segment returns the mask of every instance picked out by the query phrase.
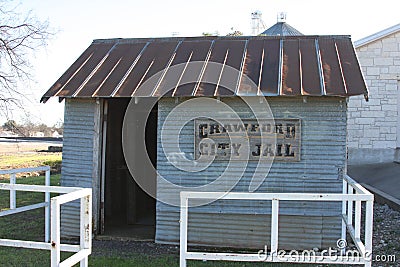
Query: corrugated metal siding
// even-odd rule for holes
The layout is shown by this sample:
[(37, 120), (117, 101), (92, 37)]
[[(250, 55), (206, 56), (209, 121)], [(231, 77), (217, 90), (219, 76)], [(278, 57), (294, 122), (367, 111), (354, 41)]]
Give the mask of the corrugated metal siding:
[[(94, 99), (84, 100), (73, 99), (66, 101), (65, 110), (62, 166), (61, 183), (62, 186), (82, 187), (94, 188), (93, 195), (93, 204), (96, 205), (97, 201), (96, 189), (97, 185), (96, 181), (93, 177), (97, 178), (98, 166), (98, 160), (96, 160), (97, 151), (97, 147), (96, 143), (99, 139), (98, 133), (99, 110), (100, 106)], [(80, 211), (79, 206), (79, 202), (74, 202), (65, 204), (61, 206), (61, 232), (63, 237), (74, 237), (79, 236), (79, 217)], [(93, 208), (94, 218), (96, 218), (97, 209)]]
[[(342, 98), (309, 98), (306, 104), (302, 98), (267, 98), (275, 118), (300, 118), (302, 123), (301, 158), (300, 162), (274, 162), (268, 176), (258, 191), (263, 192), (302, 192), (335, 193), (341, 192), (341, 182), (338, 169), (345, 167), (346, 153), (346, 101)], [(189, 244), (228, 246), (252, 246), (258, 248), (269, 242), (269, 223), (270, 203), (261, 201), (242, 201), (220, 200), (207, 206), (191, 208), (189, 226), (193, 229), (189, 238)], [(282, 248), (292, 248), (293, 244), (303, 244), (305, 249), (330, 245), (334, 246), (336, 241), (340, 236), (340, 203), (316, 202), (285, 202), (280, 203), (281, 224), (280, 233), (280, 244)], [(219, 161), (211, 164), (205, 171), (189, 174), (181, 171), (169, 164), (160, 144), (161, 127), (168, 113), (177, 105), (173, 99), (164, 98), (159, 101), (158, 157), (157, 168), (161, 175), (176, 184), (196, 186), (204, 184), (219, 176), (228, 163)], [(156, 241), (164, 243), (177, 243), (179, 239), (179, 208), (157, 202), (157, 220)], [(193, 122), (186, 124), (180, 134), (180, 146), (189, 158), (193, 156), (194, 147), (193, 134)], [(249, 118), (249, 111), (238, 98), (222, 98), (223, 102), (229, 105), (243, 118)], [(250, 179), (257, 162), (249, 162), (246, 171), (234, 191), (247, 191)], [(177, 193), (157, 187), (157, 195), (171, 199), (180, 197)], [(260, 236), (249, 237), (248, 231), (260, 232)], [(180, 110), (186, 113), (196, 113), (196, 108), (192, 106), (191, 110)], [(200, 107), (209, 110), (211, 117), (213, 107)], [(175, 118), (178, 124), (180, 117), (178, 113)]]

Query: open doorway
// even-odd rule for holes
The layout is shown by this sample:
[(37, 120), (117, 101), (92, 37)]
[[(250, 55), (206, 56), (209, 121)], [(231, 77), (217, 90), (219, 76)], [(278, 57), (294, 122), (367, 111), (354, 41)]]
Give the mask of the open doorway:
[[(122, 142), (122, 134), (123, 122), (126, 110), (131, 99), (129, 98), (108, 99), (106, 139), (105, 171), (104, 196), (104, 225), (102, 234), (110, 236), (138, 239), (154, 240), (155, 232), (156, 200), (143, 191), (134, 180), (127, 166), (123, 151)], [(146, 148), (151, 162), (155, 169), (157, 157), (157, 105), (155, 105), (152, 110), (147, 121), (145, 134)], [(146, 179), (156, 179), (154, 171), (142, 170), (143, 166), (138, 164), (133, 167), (137, 168), (139, 173), (146, 175)], [(138, 110), (138, 117), (144, 115)], [(142, 136), (136, 142), (143, 142)], [(142, 157), (145, 155), (134, 155), (138, 157)], [(135, 131), (132, 136), (136, 137)], [(136, 152), (140, 154), (145, 152)]]

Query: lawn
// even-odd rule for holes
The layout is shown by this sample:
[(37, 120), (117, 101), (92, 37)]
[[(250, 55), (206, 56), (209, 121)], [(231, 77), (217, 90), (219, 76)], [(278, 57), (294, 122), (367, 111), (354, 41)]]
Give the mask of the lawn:
[(33, 167), (52, 164), (61, 162), (62, 154), (60, 153), (32, 152), (30, 153), (6, 154), (0, 154), (0, 169), (21, 168), (29, 167)]

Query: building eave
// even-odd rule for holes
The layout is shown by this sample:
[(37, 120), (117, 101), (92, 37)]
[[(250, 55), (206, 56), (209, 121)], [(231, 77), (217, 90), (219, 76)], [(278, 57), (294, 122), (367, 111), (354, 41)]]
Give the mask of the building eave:
[(385, 37), (400, 31), (400, 23), (398, 24), (393, 26), (378, 32), (363, 38), (354, 42), (355, 49), (369, 44), (380, 39), (385, 38)]

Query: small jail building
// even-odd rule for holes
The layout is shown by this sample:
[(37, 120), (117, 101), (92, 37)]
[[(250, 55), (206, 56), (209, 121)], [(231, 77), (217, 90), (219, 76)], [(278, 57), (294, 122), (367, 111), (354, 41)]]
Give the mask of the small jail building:
[[(158, 243), (179, 244), (179, 207), (172, 203), (179, 203), (179, 190), (173, 190), (163, 181), (193, 189), (208, 184), (223, 174), (226, 168), (239, 169), (226, 175), (226, 181), (238, 179), (230, 191), (247, 192), (258, 163), (264, 164), (256, 158), (265, 152), (249, 135), (250, 151), (244, 169), (240, 170), (244, 160), (228, 160), (236, 151), (233, 145), (215, 148), (216, 155), (205, 168), (196, 172), (185, 171), (186, 167), (195, 165), (199, 157), (209, 155), (213, 150), (200, 142), (204, 136), (211, 140), (213, 134), (219, 134), (221, 139), (233, 118), (230, 113), (217, 122), (211, 119), (221, 111), (220, 104), (228, 107), (250, 128), (260, 127), (250, 103), (261, 104), (267, 103), (275, 124), (277, 143), (269, 152), (274, 158), (255, 192), (342, 193), (342, 176), (346, 173), (347, 99), (352, 96), (362, 95), (367, 99), (368, 93), (350, 36), (264, 36), (212, 37), (182, 38), (96, 39), (43, 96), (41, 102), (55, 96), (65, 102), (64, 141), (61, 186), (93, 187), (93, 228), (96, 234), (124, 237), (151, 239)], [(189, 244), (196, 245), (249, 248), (262, 248), (269, 243), (271, 204), (264, 201), (238, 201), (219, 200), (192, 209), (189, 218)], [(281, 202), (279, 212), (279, 246), (284, 249), (303, 249), (335, 247), (341, 232), (341, 203), (325, 202)], [(70, 204), (62, 207), (62, 234), (67, 237), (78, 236), (79, 205)], [(137, 183), (138, 179), (153, 185), (154, 194), (163, 201), (154, 199)], [(169, 152), (165, 145), (178, 138), (179, 153)], [(124, 136), (127, 118), (130, 125), (129, 141)], [(144, 165), (140, 159), (148, 156), (150, 164)], [(182, 126), (178, 132), (172, 131), (177, 124)], [(135, 127), (135, 123), (143, 125), (145, 130)], [(222, 189), (216, 186), (214, 192)]]

